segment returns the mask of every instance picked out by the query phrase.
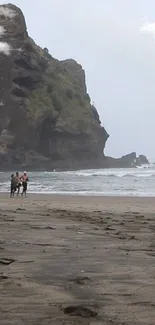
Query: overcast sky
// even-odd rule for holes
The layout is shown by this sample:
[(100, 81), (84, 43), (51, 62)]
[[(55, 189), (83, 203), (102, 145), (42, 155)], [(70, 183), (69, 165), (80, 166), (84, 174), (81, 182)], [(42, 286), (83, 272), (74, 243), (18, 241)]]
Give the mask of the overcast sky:
[[(33, 37), (37, 44), (48, 48), (51, 54), (58, 59), (73, 58), (81, 63), (86, 72), (88, 91), (98, 110), (103, 124), (110, 135), (106, 148), (106, 154), (115, 156), (119, 156), (132, 151), (145, 154), (149, 157), (155, 157), (154, 140), (155, 142), (155, 23), (155, 0), (41, 0), (12, 0), (12, 2), (20, 7), (23, 11), (26, 18), (28, 30), (31, 37)], [(7, 1), (0, 1), (0, 4), (7, 3)]]

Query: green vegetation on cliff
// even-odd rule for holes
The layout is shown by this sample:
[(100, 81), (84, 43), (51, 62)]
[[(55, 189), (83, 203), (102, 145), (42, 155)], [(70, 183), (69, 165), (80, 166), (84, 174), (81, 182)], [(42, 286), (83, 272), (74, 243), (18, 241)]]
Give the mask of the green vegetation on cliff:
[[(40, 87), (32, 91), (29, 96), (27, 102), (27, 110), (28, 116), (31, 120), (32, 123), (38, 123), (48, 115), (52, 120), (55, 120), (55, 128), (78, 133), (82, 132), (87, 133), (91, 132), (91, 128), (98, 122), (94, 118), (92, 106), (90, 102), (90, 98), (83, 88), (80, 84), (78, 79), (74, 79), (74, 75), (69, 71), (69, 65), (64, 68), (64, 64), (52, 58), (48, 63), (47, 69)], [(75, 66), (78, 72), (81, 67), (75, 61), (71, 61)]]

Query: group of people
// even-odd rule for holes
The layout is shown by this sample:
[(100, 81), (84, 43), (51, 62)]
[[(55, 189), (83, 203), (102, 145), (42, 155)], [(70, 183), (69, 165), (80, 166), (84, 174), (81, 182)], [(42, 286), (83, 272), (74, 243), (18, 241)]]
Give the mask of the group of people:
[(16, 193), (18, 197), (20, 193), (20, 191), (21, 187), (22, 189), (21, 195), (23, 196), (24, 194), (26, 197), (27, 191), (27, 184), (29, 180), (26, 170), (23, 175), (20, 176), (19, 172), (16, 172), (16, 174), (12, 174), (11, 177), (11, 182), (10, 197), (14, 197), (15, 193)]

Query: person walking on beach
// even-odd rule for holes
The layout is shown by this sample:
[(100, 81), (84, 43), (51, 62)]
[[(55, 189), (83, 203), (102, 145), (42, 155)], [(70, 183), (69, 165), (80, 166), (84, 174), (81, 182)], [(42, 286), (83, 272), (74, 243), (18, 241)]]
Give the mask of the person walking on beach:
[(10, 199), (12, 196), (13, 198), (16, 190), (17, 184), (17, 182), (16, 177), (13, 173), (11, 176), (11, 182), (10, 195)]
[(25, 171), (23, 176), (21, 176), (22, 186), (23, 184), (23, 190), (21, 194), (23, 196), (24, 194), (26, 198), (27, 190), (27, 184), (29, 180), (28, 176), (26, 171)]
[(18, 196), (20, 192), (20, 188), (22, 184), (21, 183), (21, 178), (18, 171), (17, 173), (16, 171), (16, 177), (15, 175), (17, 184), (16, 188), (17, 192), (17, 196)]

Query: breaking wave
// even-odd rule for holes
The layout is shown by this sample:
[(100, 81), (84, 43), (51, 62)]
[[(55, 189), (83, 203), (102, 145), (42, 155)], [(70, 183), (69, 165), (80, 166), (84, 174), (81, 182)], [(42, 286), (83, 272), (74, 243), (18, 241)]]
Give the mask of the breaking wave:
[[(124, 169), (94, 169), (60, 172), (50, 172), (46, 171), (42, 172), (30, 172), (29, 175), (30, 181), (28, 185), (28, 192), (33, 193), (63, 194), (66, 195), (72, 194), (73, 195), (91, 195), (95, 196), (99, 195), (108, 196), (155, 196), (155, 165), (150, 166), (143, 166), (138, 168)], [(5, 172), (0, 172), (0, 192), (9, 192), (10, 188), (10, 177), (11, 173)]]
[(74, 175), (81, 177), (101, 177), (124, 178), (136, 178), (143, 177), (141, 178), (155, 177), (155, 168), (154, 170), (149, 168), (138, 168), (134, 169), (125, 169), (107, 170), (103, 169), (99, 170), (81, 170), (74, 173)]

